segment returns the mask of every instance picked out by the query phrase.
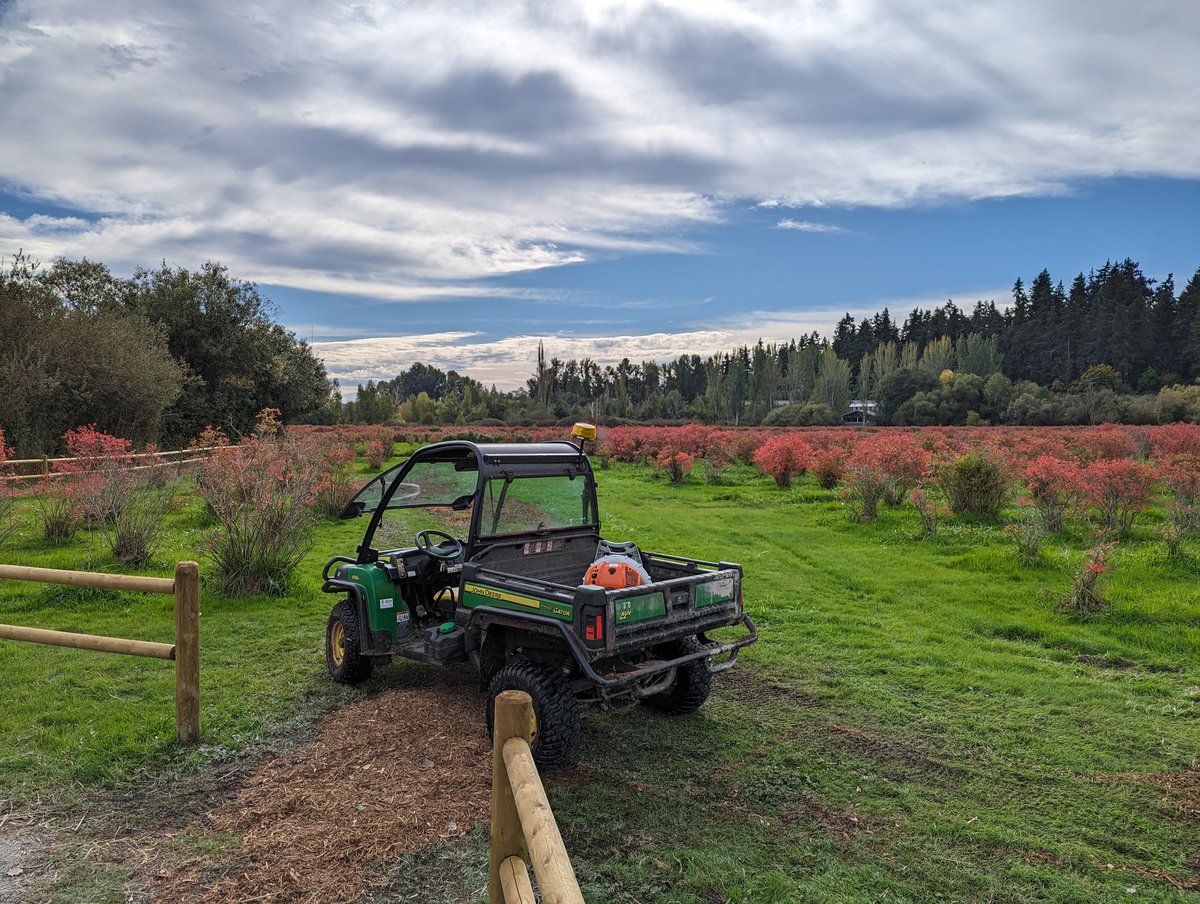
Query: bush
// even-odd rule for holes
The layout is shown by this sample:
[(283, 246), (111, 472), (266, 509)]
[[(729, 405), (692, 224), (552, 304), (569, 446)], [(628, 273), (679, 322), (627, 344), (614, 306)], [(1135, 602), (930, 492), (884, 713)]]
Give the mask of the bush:
[(1082, 491), (1084, 500), (1095, 507), (1104, 531), (1125, 533), (1131, 528), (1137, 513), (1146, 507), (1157, 480), (1157, 475), (1152, 467), (1125, 459), (1095, 461), (1084, 469)]
[(687, 452), (677, 452), (663, 451), (656, 459), (658, 466), (664, 470), (670, 478), (670, 482), (674, 485), (679, 485), (683, 483), (685, 478), (691, 473), (694, 467), (694, 459)]
[[(709, 450), (703, 458), (705, 469), (706, 479), (711, 483), (720, 483), (725, 473), (732, 463), (728, 454), (723, 448), (716, 447)], [(600, 466), (605, 467), (603, 458)]]
[(1019, 560), (1026, 565), (1036, 564), (1039, 559), (1043, 541), (1047, 531), (1041, 522), (1031, 518), (1027, 518), (1008, 525), (1003, 529), (1014, 539)]
[(826, 489), (832, 489), (845, 477), (845, 465), (844, 454), (840, 451), (822, 450), (814, 453), (811, 459), (809, 469), (822, 487)]
[(928, 471), (933, 456), (915, 442), (911, 435), (887, 431), (868, 437), (855, 448), (846, 467), (846, 483), (851, 497), (856, 497), (860, 507), (854, 515), (863, 520), (876, 520), (878, 503), (884, 500), (902, 500), (909, 486), (920, 481)]
[(942, 472), (941, 485), (948, 501), (951, 512), (958, 514), (972, 514), (988, 520), (997, 521), (1007, 499), (1009, 482), (1004, 464), (980, 452), (971, 452), (959, 458)]
[(308, 455), (317, 472), (313, 493), (313, 509), (319, 516), (334, 517), (339, 515), (352, 495), (357, 483), (354, 467), (356, 456), (354, 448), (342, 444), (335, 439), (325, 441), (312, 439), (299, 443), (300, 448)]
[(754, 462), (763, 473), (773, 478), (780, 489), (789, 487), (793, 478), (804, 473), (812, 456), (813, 451), (810, 445), (794, 433), (786, 433), (772, 437), (762, 444), (754, 453)]
[(934, 498), (929, 495), (925, 490), (918, 489), (912, 491), (909, 496), (909, 500), (917, 510), (922, 522), (922, 537), (932, 537), (936, 535), (940, 512), (940, 507)]
[(134, 463), (132, 443), (128, 440), (103, 433), (91, 425), (68, 430), (63, 437), (69, 455), (76, 460), (61, 463), (60, 470), (65, 476), (60, 479), (83, 519), (101, 524), (116, 518), (134, 491), (136, 481), (130, 469)]
[(1105, 612), (1110, 608), (1100, 580), (1114, 569), (1109, 560), (1112, 552), (1116, 545), (1116, 541), (1100, 542), (1084, 554), (1084, 560), (1074, 576), (1071, 589), (1061, 600), (1058, 607), (1060, 611), (1066, 611), (1085, 617)]
[(127, 565), (138, 566), (145, 564), (157, 549), (163, 522), (171, 510), (177, 489), (175, 482), (167, 481), (159, 483), (146, 482), (142, 486), (134, 488), (115, 517), (104, 522), (104, 527), (110, 550), (114, 558)]
[(71, 538), (82, 525), (83, 517), (69, 486), (62, 479), (44, 482), (36, 503), (37, 512), (43, 538), (53, 543), (63, 542)]
[(1194, 506), (1200, 503), (1200, 454), (1189, 452), (1180, 452), (1171, 455), (1160, 466), (1161, 476), (1177, 502), (1182, 505)]
[(378, 470), (382, 468), (383, 463), (388, 457), (384, 443), (377, 439), (367, 441), (365, 448), (365, 455), (368, 465), (374, 470)]
[(202, 544), (214, 562), (213, 582), (226, 597), (263, 594), (279, 596), (286, 594), (292, 574), (312, 544), (313, 517), (309, 511), (321, 473), (300, 445), (287, 439), (259, 436), (217, 453), (204, 464), (197, 485), (217, 522), (217, 530)]
[(1052, 534), (1061, 531), (1064, 515), (1077, 501), (1080, 493), (1082, 476), (1079, 468), (1071, 462), (1062, 460), (1049, 455), (1041, 455), (1025, 469), (1023, 476), (1030, 495), (1030, 499), (1040, 515), (1044, 531)]
[(1180, 555), (1182, 541), (1196, 532), (1200, 527), (1200, 507), (1193, 504), (1184, 504), (1176, 502), (1171, 504), (1168, 511), (1169, 520), (1161, 525), (1160, 532), (1165, 544), (1168, 557), (1174, 558)]

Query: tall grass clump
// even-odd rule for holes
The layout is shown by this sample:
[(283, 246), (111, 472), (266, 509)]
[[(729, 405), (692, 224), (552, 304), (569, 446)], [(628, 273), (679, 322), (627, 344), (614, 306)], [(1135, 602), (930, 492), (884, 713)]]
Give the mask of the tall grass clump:
[(15, 532), (18, 523), (16, 516), (16, 498), (10, 482), (5, 479), (6, 473), (4, 466), (12, 450), (6, 446), (4, 432), (0, 427), (0, 543), (2, 543)]
[(1109, 610), (1110, 605), (1101, 582), (1103, 577), (1114, 570), (1110, 560), (1111, 554), (1116, 545), (1116, 541), (1102, 541), (1084, 553), (1084, 559), (1074, 575), (1072, 585), (1068, 593), (1059, 601), (1059, 610), (1086, 617), (1102, 614)]
[(217, 452), (202, 467), (197, 486), (216, 522), (216, 529), (202, 544), (213, 563), (212, 578), (218, 590), (227, 597), (258, 595), (285, 596), (294, 571), (312, 545), (314, 520), (311, 508), (322, 472), (299, 443), (280, 436), (260, 435)]
[(103, 528), (111, 553), (115, 559), (127, 565), (140, 566), (149, 561), (158, 548), (163, 533), (162, 528), (166, 517), (171, 511), (178, 488), (178, 481), (163, 477), (158, 468), (148, 472), (150, 479), (143, 479), (140, 485), (134, 486), (121, 507), (112, 517), (104, 519)]
[(956, 514), (971, 514), (990, 521), (997, 521), (1008, 497), (1008, 478), (1004, 464), (980, 452), (969, 452), (956, 460), (942, 471), (941, 485), (951, 511)]
[(1010, 524), (1004, 528), (1005, 533), (1012, 537), (1015, 544), (1017, 555), (1020, 562), (1025, 565), (1035, 565), (1039, 560), (1043, 542), (1048, 531), (1045, 527), (1044, 516), (1036, 518), (1027, 517)]

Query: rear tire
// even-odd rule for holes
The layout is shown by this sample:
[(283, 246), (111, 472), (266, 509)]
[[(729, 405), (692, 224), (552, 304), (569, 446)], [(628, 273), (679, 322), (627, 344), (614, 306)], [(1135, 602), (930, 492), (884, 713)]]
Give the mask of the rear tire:
[(531, 743), (533, 758), (540, 768), (550, 768), (566, 762), (574, 752), (579, 740), (581, 725), (581, 715), (577, 700), (561, 673), (547, 665), (518, 659), (506, 665), (495, 674), (490, 683), (486, 714), (489, 735), (493, 734), (495, 698), (504, 690), (521, 690), (531, 696), (536, 726)]
[(373, 666), (372, 660), (360, 653), (360, 628), (357, 609), (352, 600), (346, 599), (334, 605), (327, 623), (325, 651), (328, 671), (335, 682), (347, 684), (357, 684), (371, 677)]
[[(695, 712), (710, 696), (713, 675), (708, 671), (708, 660), (698, 659), (677, 668), (674, 682), (664, 691), (644, 699), (643, 703), (667, 715), (681, 715)], [(687, 637), (661, 646), (658, 651), (667, 658), (673, 658), (702, 650), (705, 646), (694, 637)]]

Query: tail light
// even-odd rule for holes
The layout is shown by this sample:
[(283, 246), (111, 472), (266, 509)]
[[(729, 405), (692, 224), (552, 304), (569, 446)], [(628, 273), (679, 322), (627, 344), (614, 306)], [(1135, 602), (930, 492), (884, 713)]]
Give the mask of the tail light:
[(583, 638), (585, 645), (590, 648), (601, 649), (605, 647), (606, 620), (605, 616), (606, 607), (591, 605), (585, 605), (580, 613)]

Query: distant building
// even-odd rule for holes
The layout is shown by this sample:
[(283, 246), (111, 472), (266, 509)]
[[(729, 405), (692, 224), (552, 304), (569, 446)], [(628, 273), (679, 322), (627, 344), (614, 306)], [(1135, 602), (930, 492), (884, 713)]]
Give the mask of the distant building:
[(865, 400), (860, 399), (850, 401), (848, 410), (841, 415), (841, 422), (846, 425), (859, 426), (866, 426), (876, 424), (878, 417), (878, 403), (874, 400)]

